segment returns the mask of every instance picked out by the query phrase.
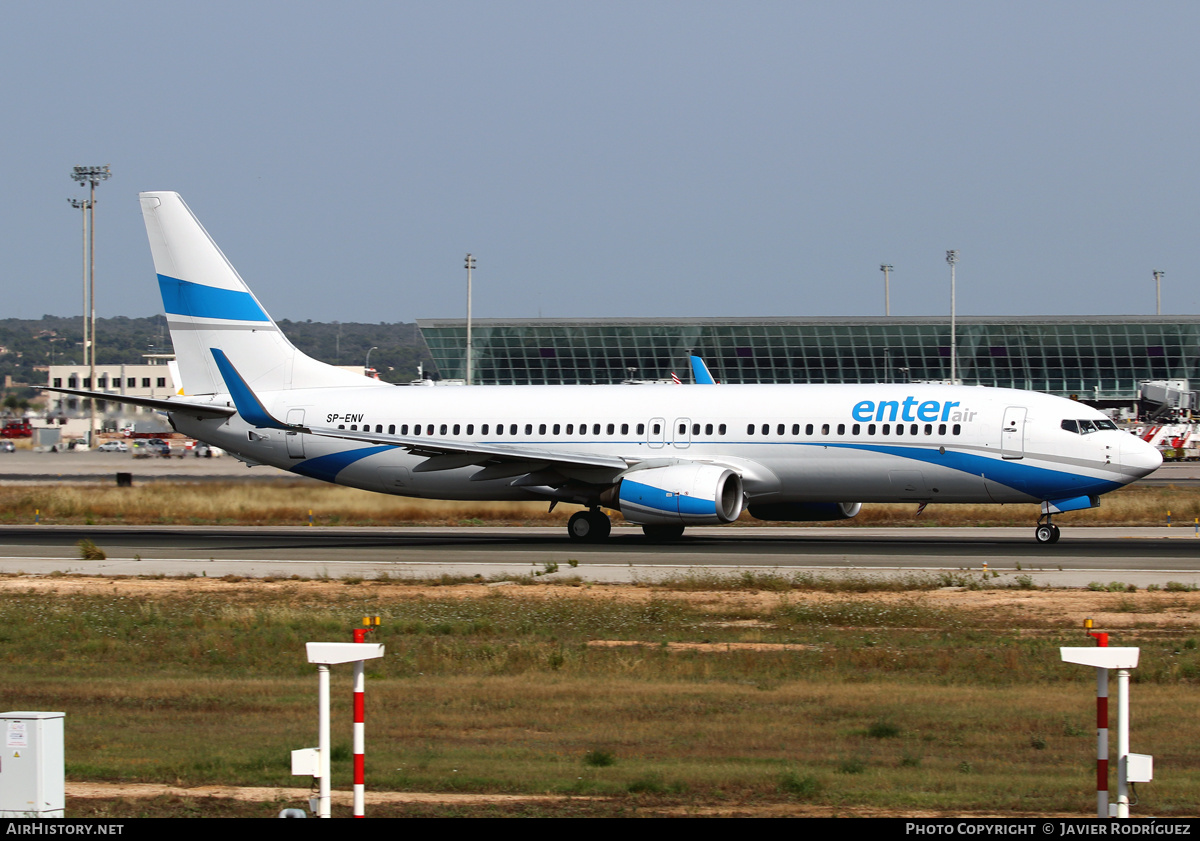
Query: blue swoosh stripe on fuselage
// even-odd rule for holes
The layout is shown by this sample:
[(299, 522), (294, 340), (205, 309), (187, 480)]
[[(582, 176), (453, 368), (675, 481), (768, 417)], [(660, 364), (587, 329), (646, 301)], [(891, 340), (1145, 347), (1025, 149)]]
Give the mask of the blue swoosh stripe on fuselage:
[(249, 292), (211, 287), (159, 274), (158, 279), (165, 312), (170, 314), (194, 317), (244, 321), (269, 322), (269, 318)]
[(336, 483), (336, 477), (344, 469), (357, 461), (379, 453), (396, 449), (387, 445), (381, 446), (361, 448), (309, 459), (292, 466), (291, 470), (296, 473), (331, 483)]
[(836, 443), (814, 444), (804, 446), (823, 446), (877, 452), (948, 468), (988, 479), (1039, 499), (1051, 499), (1077, 495), (1102, 494), (1122, 487), (1123, 483), (1100, 479), (1064, 471), (1032, 466), (1020, 462), (947, 450), (944, 454), (935, 449), (916, 447)]

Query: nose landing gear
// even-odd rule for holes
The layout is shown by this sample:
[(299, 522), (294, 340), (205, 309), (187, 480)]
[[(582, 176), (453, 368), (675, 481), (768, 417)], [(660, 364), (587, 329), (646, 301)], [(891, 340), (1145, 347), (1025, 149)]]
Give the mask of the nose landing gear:
[(1039, 518), (1038, 524), (1035, 530), (1035, 539), (1040, 544), (1053, 544), (1058, 542), (1061, 533), (1059, 527), (1053, 524), (1050, 519), (1051, 515), (1047, 514), (1043, 514)]

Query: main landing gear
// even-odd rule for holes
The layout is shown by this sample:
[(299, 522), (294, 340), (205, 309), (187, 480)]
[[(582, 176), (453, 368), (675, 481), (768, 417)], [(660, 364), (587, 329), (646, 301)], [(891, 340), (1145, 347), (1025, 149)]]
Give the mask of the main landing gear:
[(569, 536), (572, 540), (582, 542), (599, 542), (607, 539), (611, 530), (611, 522), (607, 516), (596, 507), (587, 511), (581, 511), (574, 514), (568, 521), (568, 530)]
[(1049, 514), (1042, 514), (1039, 518), (1037, 526), (1035, 530), (1035, 539), (1040, 544), (1053, 544), (1058, 542), (1061, 533), (1059, 527), (1055, 525), (1051, 522)]

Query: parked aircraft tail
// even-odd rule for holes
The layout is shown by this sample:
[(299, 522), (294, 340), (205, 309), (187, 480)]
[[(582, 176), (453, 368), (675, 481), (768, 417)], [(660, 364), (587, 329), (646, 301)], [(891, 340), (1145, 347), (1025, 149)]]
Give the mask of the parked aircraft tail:
[(251, 388), (258, 392), (305, 388), (386, 385), (378, 381), (315, 360), (297, 350), (286, 338), (178, 194), (173, 192), (146, 192), (139, 196), (182, 383), (188, 395), (218, 394), (227, 390), (211, 349), (220, 348)]

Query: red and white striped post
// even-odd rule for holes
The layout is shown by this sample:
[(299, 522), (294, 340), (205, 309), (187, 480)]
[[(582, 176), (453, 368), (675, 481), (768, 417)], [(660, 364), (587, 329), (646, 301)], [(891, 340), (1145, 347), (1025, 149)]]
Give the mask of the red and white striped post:
[[(1134, 647), (1108, 647), (1108, 634), (1092, 633), (1089, 629), (1088, 634), (1097, 640), (1097, 647), (1086, 648), (1062, 647), (1060, 651), (1063, 662), (1096, 668), (1097, 679), (1097, 817), (1110, 818), (1108, 783), (1108, 670), (1118, 669), (1121, 715), (1118, 722), (1118, 752), (1119, 756), (1117, 818), (1128, 818), (1127, 774), (1128, 762), (1128, 695), (1127, 690), (1129, 670), (1138, 666), (1140, 650)], [(1086, 629), (1092, 628), (1092, 619), (1085, 621)]]
[[(1108, 735), (1108, 669), (1101, 667), (1096, 668), (1097, 680), (1097, 818), (1108, 818), (1108, 775), (1109, 752)], [(1098, 647), (1108, 647), (1108, 634), (1089, 631), (1088, 635), (1096, 639)], [(1090, 628), (1092, 620), (1088, 619), (1085, 626)]]
[[(331, 785), (329, 766), (330, 747), (329, 732), (329, 666), (344, 663), (354, 663), (354, 817), (364, 817), (365, 782), (364, 777), (364, 704), (365, 660), (384, 657), (384, 645), (365, 643), (366, 629), (354, 631), (354, 643), (330, 643), (308, 642), (306, 648), (309, 662), (318, 665), (319, 678), (318, 721), (319, 745), (316, 752), (319, 758), (319, 789), (317, 817), (330, 818)], [(373, 617), (366, 624), (379, 625), (378, 617)]]
[[(353, 699), (353, 817), (365, 817), (365, 660), (359, 660), (354, 662)], [(353, 630), (354, 643), (365, 643), (365, 637), (369, 629), (363, 628)]]

